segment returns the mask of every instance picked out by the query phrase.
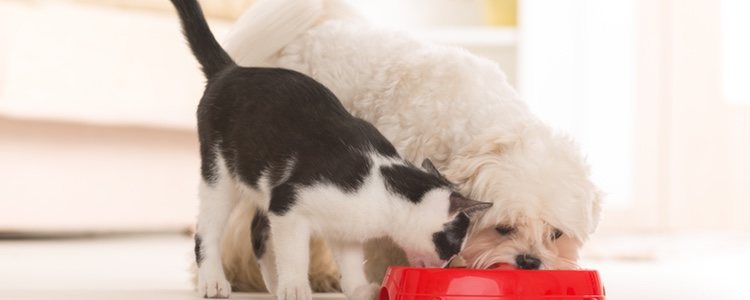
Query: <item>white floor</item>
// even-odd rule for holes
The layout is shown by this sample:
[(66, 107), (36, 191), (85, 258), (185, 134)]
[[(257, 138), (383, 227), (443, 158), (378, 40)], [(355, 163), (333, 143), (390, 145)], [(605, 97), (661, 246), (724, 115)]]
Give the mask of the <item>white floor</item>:
[[(191, 291), (184, 290), (180, 291), (147, 290), (141, 291), (119, 291), (115, 290), (107, 291), (14, 291), (4, 292), (0, 295), (0, 299), (17, 300), (97, 300), (130, 300), (134, 299), (143, 300), (198, 300), (203, 299), (198, 297)], [(271, 296), (263, 294), (235, 293), (230, 298), (232, 299), (261, 300), (274, 300)], [(346, 298), (341, 295), (315, 295), (314, 300), (342, 300)]]
[[(192, 242), (188, 237), (175, 235), (154, 235), (96, 239), (0, 241), (0, 299), (16, 300), (67, 299), (85, 300), (94, 299), (156, 299), (169, 300), (198, 299), (191, 289), (188, 267), (192, 258), (190, 254)], [(669, 257), (659, 254), (653, 259), (634, 259), (621, 261), (609, 259), (587, 260), (584, 265), (600, 270), (610, 300), (678, 299), (683, 300), (702, 299), (750, 299), (742, 288), (747, 286), (747, 277), (744, 271), (750, 269), (750, 243), (733, 241), (723, 244), (703, 240), (691, 242), (690, 252), (676, 251), (682, 254)], [(264, 295), (234, 294), (232, 299), (271, 299)], [(317, 299), (344, 299), (339, 295), (318, 295)], [(710, 250), (718, 246), (722, 250), (718, 252)], [(686, 245), (678, 245), (681, 250)]]
[[(138, 299), (171, 300), (200, 299), (192, 290), (188, 269), (192, 258), (192, 240), (186, 236), (174, 235), (152, 235), (94, 239), (76, 239), (0, 241), (0, 300), (18, 300), (66, 299), (85, 300), (101, 299), (112, 300)], [(267, 295), (234, 293), (232, 299), (273, 299)], [(333, 299), (345, 299), (340, 295), (318, 295), (316, 299), (324, 300)]]

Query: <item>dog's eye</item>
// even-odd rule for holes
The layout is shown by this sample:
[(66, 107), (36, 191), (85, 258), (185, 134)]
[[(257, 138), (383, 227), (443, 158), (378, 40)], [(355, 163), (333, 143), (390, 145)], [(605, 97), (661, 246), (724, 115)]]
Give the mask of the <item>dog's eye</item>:
[(563, 234), (563, 232), (562, 231), (558, 229), (554, 229), (554, 230), (551, 237), (553, 239), (551, 240), (556, 240), (560, 238)]
[(515, 232), (515, 228), (510, 226), (505, 225), (501, 225), (501, 226), (496, 227), (496, 231), (502, 235), (507, 235), (511, 234)]

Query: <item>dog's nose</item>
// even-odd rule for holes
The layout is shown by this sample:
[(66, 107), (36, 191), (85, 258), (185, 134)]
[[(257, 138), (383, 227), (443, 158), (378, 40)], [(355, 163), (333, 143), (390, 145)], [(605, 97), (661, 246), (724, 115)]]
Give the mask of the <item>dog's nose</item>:
[(518, 255), (516, 258), (516, 263), (519, 268), (528, 270), (532, 270), (539, 269), (539, 268), (541, 264), (541, 260), (535, 257), (528, 255), (524, 254), (522, 255)]

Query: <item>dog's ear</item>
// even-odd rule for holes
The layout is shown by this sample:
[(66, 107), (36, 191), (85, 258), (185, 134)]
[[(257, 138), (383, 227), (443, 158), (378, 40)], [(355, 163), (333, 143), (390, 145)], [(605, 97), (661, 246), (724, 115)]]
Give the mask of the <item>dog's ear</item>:
[(450, 202), (449, 211), (452, 215), (452, 213), (460, 212), (465, 214), (471, 218), (479, 213), (484, 211), (490, 208), (494, 204), (487, 202), (483, 202), (470, 199), (465, 197), (458, 193), (454, 192), (450, 196)]
[(429, 158), (425, 158), (422, 163), (422, 168), (434, 175), (441, 177), (443, 177), (435, 166)]

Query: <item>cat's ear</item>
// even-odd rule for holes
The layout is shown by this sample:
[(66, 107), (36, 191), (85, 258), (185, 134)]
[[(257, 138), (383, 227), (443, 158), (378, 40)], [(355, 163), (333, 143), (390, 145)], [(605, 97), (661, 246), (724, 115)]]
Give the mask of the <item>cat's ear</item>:
[(454, 192), (450, 196), (450, 201), (449, 212), (452, 214), (457, 212), (461, 212), (465, 214), (469, 217), (473, 217), (479, 213), (484, 211), (492, 207), (493, 203), (485, 202), (478, 201), (467, 198), (458, 193)]
[(441, 177), (443, 177), (438, 170), (434, 165), (429, 158), (425, 158), (422, 163), (422, 168), (434, 175)]

